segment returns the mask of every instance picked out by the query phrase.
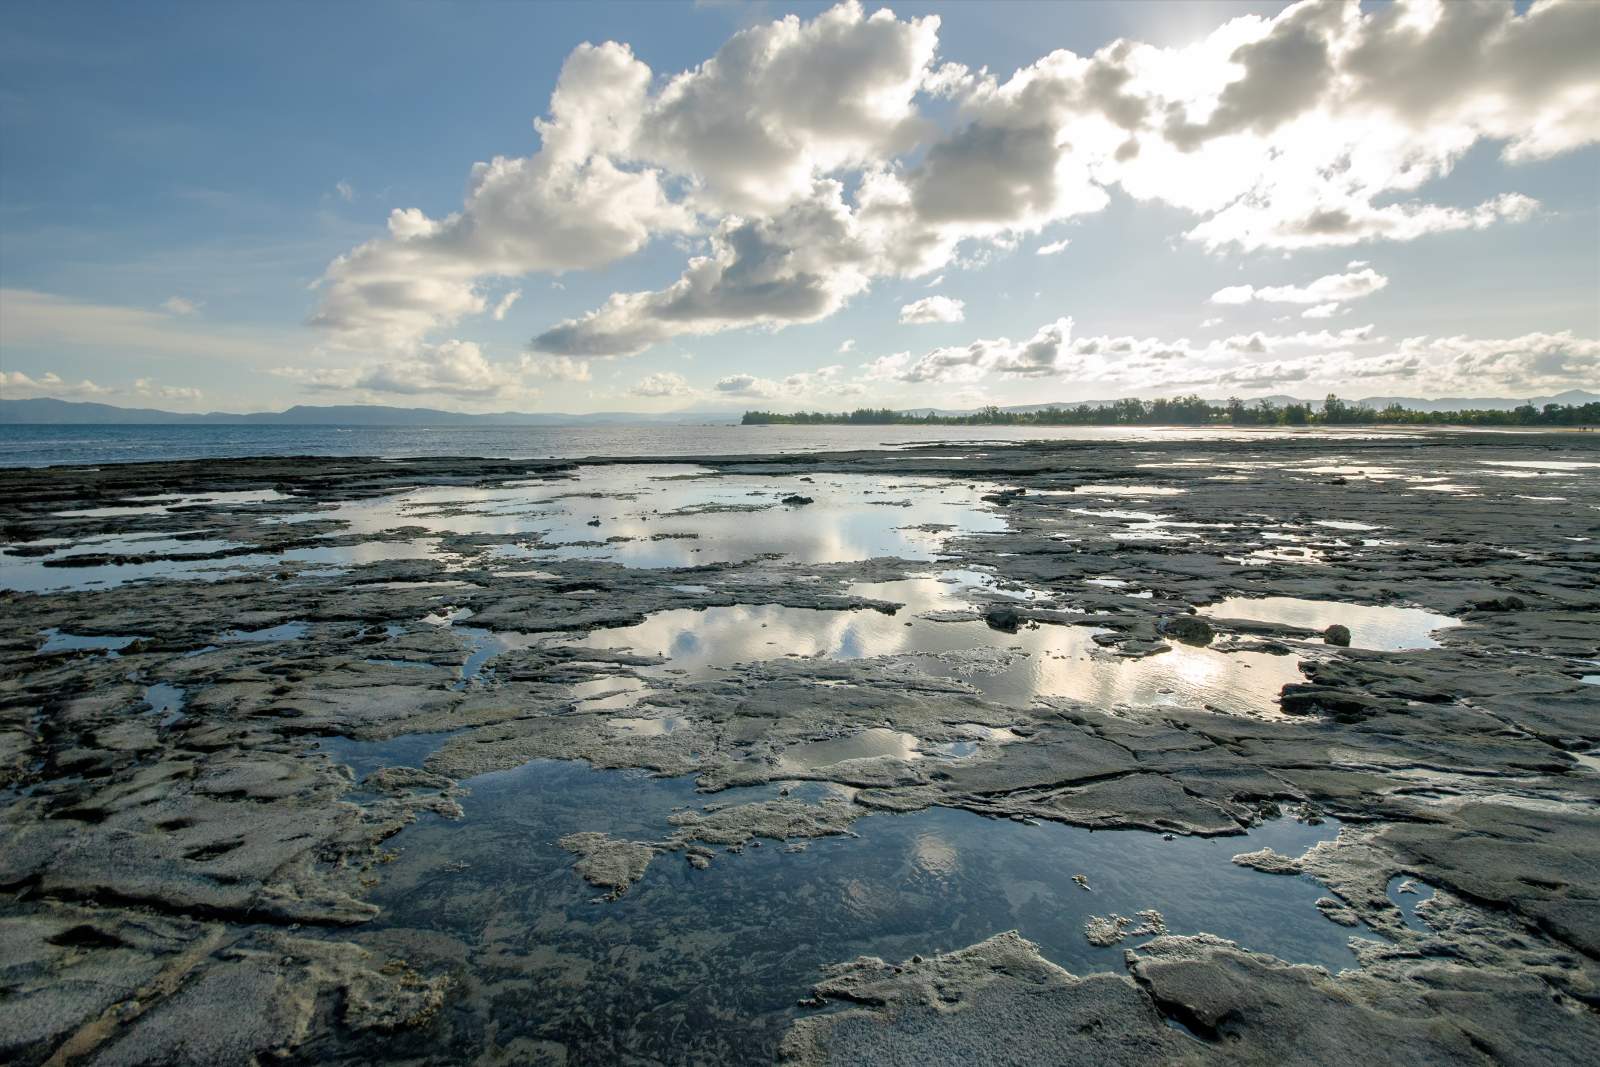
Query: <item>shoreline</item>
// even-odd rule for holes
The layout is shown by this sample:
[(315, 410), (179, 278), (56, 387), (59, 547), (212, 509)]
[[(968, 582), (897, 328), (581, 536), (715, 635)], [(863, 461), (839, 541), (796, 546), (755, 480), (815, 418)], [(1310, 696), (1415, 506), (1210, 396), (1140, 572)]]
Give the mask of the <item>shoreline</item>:
[(685, 458), (730, 450), (725, 443), (739, 441), (737, 451), (747, 454), (809, 454), (821, 451), (880, 450), (923, 446), (1002, 443), (1054, 444), (1131, 442), (1317, 440), (1328, 442), (1409, 438), (1431, 434), (1446, 440), (1464, 435), (1535, 436), (1550, 440), (1583, 440), (1583, 433), (1552, 439), (1552, 428), (1414, 427), (1387, 428), (1347, 427), (1200, 429), (1181, 427), (1103, 427), (1052, 429), (1001, 426), (972, 428), (882, 427), (745, 427), (731, 425), (704, 427), (606, 427), (461, 429), (297, 427), (256, 427), (241, 434), (228, 427), (196, 427), (169, 434), (167, 427), (0, 427), (0, 436), (10, 447), (0, 457), (0, 470), (77, 467), (132, 462), (156, 463), (279, 457), (293, 453), (330, 458), (469, 458), (469, 453), (522, 460), (577, 459), (591, 456)]
[[(1174, 435), (1154, 438), (1076, 437), (1049, 437), (1014, 439), (974, 437), (883, 443), (875, 447), (817, 451), (694, 452), (659, 455), (616, 454), (511, 456), (439, 454), (396, 455), (271, 452), (257, 454), (178, 457), (174, 459), (145, 459), (25, 466), (0, 463), (0, 480), (18, 472), (67, 472), (101, 468), (133, 467), (152, 468), (173, 465), (303, 462), (331, 463), (346, 462), (434, 464), (465, 463), (545, 464), (566, 465), (637, 463), (790, 461), (794, 459), (881, 453), (905, 454), (977, 444), (1011, 448), (1113, 448), (1148, 444), (1208, 446), (1258, 442), (1315, 442), (1325, 444), (1425, 439), (1436, 435), (1449, 444), (1472, 443), (1470, 438), (1482, 436), (1489, 443), (1510, 443), (1504, 439), (1523, 437), (1533, 442), (1553, 438), (1585, 445), (1590, 439), (1580, 428), (1554, 427), (1523, 428), (1430, 426), (1424, 427), (1246, 427), (1210, 428), (1193, 437), (1178, 436), (1197, 431), (1194, 427), (1151, 427), (1130, 428), (1135, 432), (1166, 431)], [(866, 432), (894, 427), (843, 427)], [(1084, 429), (1127, 430), (1119, 426)], [(439, 432), (453, 432), (462, 428), (445, 427)], [(523, 428), (497, 428), (512, 432)], [(784, 427), (807, 430), (815, 427)]]

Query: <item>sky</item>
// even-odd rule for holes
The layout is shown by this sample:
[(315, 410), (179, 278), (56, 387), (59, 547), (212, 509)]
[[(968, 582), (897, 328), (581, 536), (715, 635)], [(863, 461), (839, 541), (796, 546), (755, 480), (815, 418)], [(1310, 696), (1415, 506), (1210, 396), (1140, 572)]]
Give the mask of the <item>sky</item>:
[(297, 404), (374, 403), (471, 411), (731, 411), (1030, 404), (1142, 396), (1532, 396), (1600, 386), (1600, 4), (1592, 0), (1245, 3), (464, 3), (101, 4), (66, 2), (0, 7), (0, 393), (204, 412), (274, 410)]

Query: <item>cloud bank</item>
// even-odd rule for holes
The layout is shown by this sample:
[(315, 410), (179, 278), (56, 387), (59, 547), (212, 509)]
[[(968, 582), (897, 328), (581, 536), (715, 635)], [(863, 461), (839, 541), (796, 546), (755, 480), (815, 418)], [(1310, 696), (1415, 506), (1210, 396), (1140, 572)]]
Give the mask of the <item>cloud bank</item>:
[[(531, 349), (563, 358), (625, 357), (672, 338), (754, 327), (778, 329), (828, 318), (883, 278), (926, 278), (1072, 218), (1102, 211), (1114, 192), (1188, 213), (1183, 238), (1219, 252), (1339, 247), (1517, 223), (1539, 210), (1534, 200), (1509, 188), (1477, 203), (1430, 202), (1424, 189), (1485, 141), (1509, 164), (1551, 157), (1600, 140), (1600, 3), (1546, 0), (1519, 14), (1512, 5), (1405, 0), (1364, 13), (1354, 0), (1309, 0), (1270, 18), (1238, 17), (1183, 48), (1120, 39), (1088, 56), (1059, 49), (1007, 75), (938, 61), (938, 16), (904, 19), (848, 1), (806, 21), (793, 16), (738, 31), (697, 68), (660, 76), (619, 42), (580, 45), (566, 59), (530, 155), (474, 164), (460, 209), (436, 218), (415, 207), (392, 212), (385, 232), (333, 261), (323, 275), (313, 319), (333, 345), (380, 354), (420, 380), (473, 389), (488, 376), (436, 335), (478, 315), (506, 316), (516, 296), (503, 286), (523, 276), (602, 268), (665, 236), (700, 243), (675, 282), (655, 290), (616, 293), (588, 312), (538, 331)], [(1382, 275), (1355, 268), (1299, 286), (1238, 287), (1237, 300), (1301, 304), (1316, 319), (1382, 287)], [(1027, 376), (1057, 357), (1006, 351), (997, 341), (994, 352), (909, 361), (935, 377), (965, 366)]]

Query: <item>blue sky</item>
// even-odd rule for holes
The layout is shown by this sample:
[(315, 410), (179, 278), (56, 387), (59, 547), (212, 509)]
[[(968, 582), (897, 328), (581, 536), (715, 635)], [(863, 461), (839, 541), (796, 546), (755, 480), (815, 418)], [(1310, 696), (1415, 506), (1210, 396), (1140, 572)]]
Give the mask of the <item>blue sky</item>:
[[(1000, 403), (1166, 394), (1524, 395), (1600, 385), (1600, 70), (1600, 4), (1505, 5), (1474, 16), (1424, 4), (1153, 4), (844, 5), (542, 4), (8, 5), (0, 19), (0, 392), (190, 410), (255, 410), (299, 403), (373, 402), (483, 410), (638, 410)], [(472, 165), (499, 156), (513, 162), (483, 196), (467, 193)], [(392, 211), (419, 209), (396, 229)]]

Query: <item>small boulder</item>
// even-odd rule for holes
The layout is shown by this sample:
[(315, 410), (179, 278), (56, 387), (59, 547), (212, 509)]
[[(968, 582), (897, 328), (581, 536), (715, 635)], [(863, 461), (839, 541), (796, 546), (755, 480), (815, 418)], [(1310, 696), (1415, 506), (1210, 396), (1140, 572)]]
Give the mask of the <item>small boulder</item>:
[(1214, 636), (1214, 630), (1205, 619), (1197, 615), (1177, 615), (1165, 619), (1161, 625), (1162, 634), (1187, 644), (1200, 645), (1208, 645)]
[(781, 503), (791, 506), (802, 506), (814, 503), (813, 498), (806, 496), (796, 494), (792, 494), (782, 498)]
[(1340, 624), (1333, 624), (1324, 629), (1323, 636), (1325, 644), (1342, 647), (1349, 647), (1351, 642), (1351, 633), (1347, 626)]
[(1023, 618), (1017, 608), (1007, 605), (992, 605), (985, 611), (984, 620), (990, 628), (1008, 633), (1017, 633)]
[(1384, 710), (1382, 701), (1359, 692), (1324, 685), (1291, 683), (1283, 686), (1278, 704), (1285, 715), (1327, 715), (1339, 722), (1349, 724), (1363, 721)]

